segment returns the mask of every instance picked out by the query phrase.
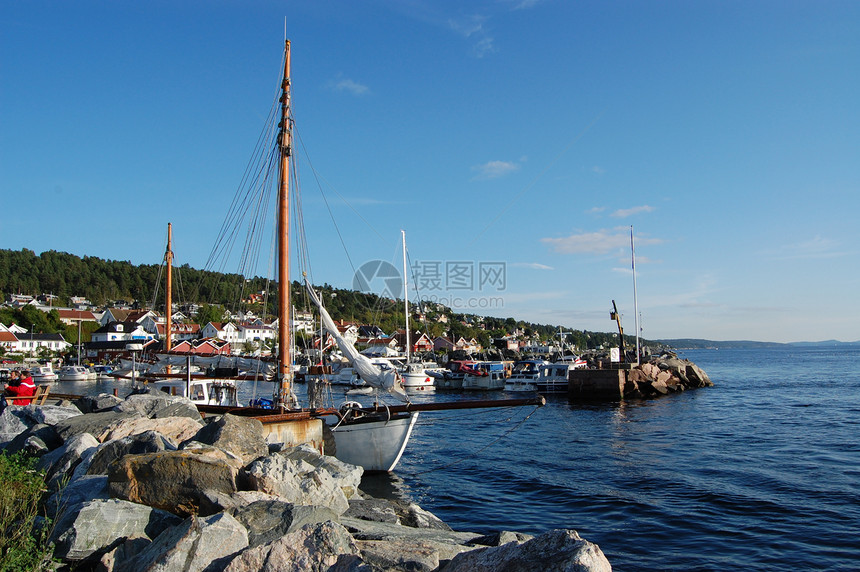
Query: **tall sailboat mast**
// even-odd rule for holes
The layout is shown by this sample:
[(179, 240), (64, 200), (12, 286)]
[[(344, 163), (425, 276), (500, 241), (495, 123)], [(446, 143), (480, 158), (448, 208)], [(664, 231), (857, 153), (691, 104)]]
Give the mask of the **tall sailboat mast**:
[(278, 207), (278, 280), (279, 296), (278, 300), (279, 336), (278, 374), (279, 388), (279, 403), (281, 407), (290, 402), (289, 398), (291, 378), (290, 349), (291, 345), (289, 323), (290, 295), (289, 262), (289, 162), (291, 151), (290, 96), (290, 41), (286, 39), (285, 44), (283, 79), (282, 83), (280, 132), (278, 139), (280, 161), (279, 176)]
[(167, 245), (165, 255), (166, 272), (165, 301), (165, 334), (164, 351), (169, 352), (172, 348), (172, 263), (173, 259), (172, 244), (172, 224), (168, 222), (167, 237)]
[(401, 230), (402, 237), (403, 259), (403, 274), (404, 296), (405, 320), (405, 335), (406, 357), (406, 363), (410, 363), (411, 349), (409, 314), (407, 267), (406, 251), (405, 230)]

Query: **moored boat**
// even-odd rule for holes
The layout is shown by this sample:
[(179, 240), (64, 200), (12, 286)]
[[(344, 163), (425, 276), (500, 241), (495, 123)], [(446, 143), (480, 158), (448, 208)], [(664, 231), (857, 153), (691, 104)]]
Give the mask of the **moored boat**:
[(505, 363), (497, 361), (485, 361), (483, 362), (477, 362), (466, 369), (462, 384), (462, 389), (468, 391), (491, 391), (504, 389), (506, 378)]
[(86, 366), (70, 365), (61, 367), (57, 372), (57, 381), (68, 382), (80, 382), (84, 381), (95, 380), (95, 372), (91, 372)]
[(40, 365), (31, 367), (29, 371), (32, 378), (35, 384), (51, 382), (55, 382), (58, 380), (58, 376), (53, 370), (52, 366), (48, 364), (49, 365)]

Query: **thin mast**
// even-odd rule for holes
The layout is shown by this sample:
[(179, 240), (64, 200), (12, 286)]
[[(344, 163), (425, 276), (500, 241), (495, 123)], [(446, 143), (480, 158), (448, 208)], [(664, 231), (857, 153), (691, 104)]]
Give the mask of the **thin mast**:
[(406, 332), (405, 336), (406, 342), (406, 363), (408, 364), (410, 360), (411, 347), (409, 319), (408, 287), (406, 251), (405, 230), (401, 230), (402, 237), (403, 259), (403, 274), (404, 296), (405, 318), (405, 324)]
[(289, 400), (291, 376), (290, 357), (290, 348), (291, 344), (289, 326), (290, 293), (289, 266), (289, 161), (291, 151), (290, 100), (290, 40), (285, 40), (284, 69), (282, 85), (280, 133), (278, 139), (280, 161), (278, 201), (278, 239), (279, 329), (279, 353), (278, 358), (279, 404), (282, 408)]
[(639, 365), (640, 361), (640, 336), (639, 338), (640, 329), (636, 280), (635, 256), (634, 239), (633, 226), (631, 225), (630, 229), (632, 265), (634, 304), (634, 313), (636, 333), (635, 339), (636, 341), (636, 364)]
[(172, 262), (173, 258), (172, 245), (172, 224), (168, 222), (167, 239), (167, 245), (165, 255), (166, 270), (165, 305), (165, 336), (164, 351), (169, 352), (172, 347)]

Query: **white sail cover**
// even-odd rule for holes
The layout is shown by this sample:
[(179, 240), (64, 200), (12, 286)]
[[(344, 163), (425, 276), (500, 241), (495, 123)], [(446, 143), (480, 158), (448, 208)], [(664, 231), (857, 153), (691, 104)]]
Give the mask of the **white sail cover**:
[(372, 363), (368, 357), (362, 354), (347, 340), (341, 335), (333, 320), (324, 307), (310, 284), (306, 280), (306, 288), (313, 302), (319, 309), (324, 327), (335, 340), (338, 347), (351, 364), (357, 374), (369, 385), (386, 391), (405, 402), (409, 401), (408, 397), (402, 387), (402, 382), (396, 370), (392, 369), (383, 370)]
[[(272, 376), (275, 370), (274, 364), (253, 358), (219, 355), (213, 356), (193, 355), (191, 359), (191, 365), (206, 368), (212, 367), (221, 368), (235, 368), (248, 375)], [(152, 374), (163, 373), (168, 366), (177, 366), (181, 367), (186, 365), (187, 359), (186, 355), (157, 354), (157, 363), (150, 366), (148, 371)]]

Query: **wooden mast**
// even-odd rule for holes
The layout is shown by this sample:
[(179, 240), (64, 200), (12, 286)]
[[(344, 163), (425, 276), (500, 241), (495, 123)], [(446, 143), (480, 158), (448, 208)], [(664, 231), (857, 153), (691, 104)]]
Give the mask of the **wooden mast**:
[(169, 352), (172, 347), (172, 262), (173, 258), (172, 245), (172, 225), (168, 222), (167, 241), (167, 245), (165, 255), (166, 271), (165, 314), (166, 323), (165, 326), (165, 336), (164, 351)]
[(280, 161), (278, 201), (278, 284), (279, 296), (278, 300), (279, 334), (278, 370), (279, 392), (278, 398), (279, 406), (283, 408), (289, 401), (290, 385), (291, 381), (289, 313), (290, 301), (289, 256), (289, 160), (291, 152), (290, 97), (290, 41), (286, 39), (285, 44), (283, 83), (282, 84), (280, 133), (278, 139)]

